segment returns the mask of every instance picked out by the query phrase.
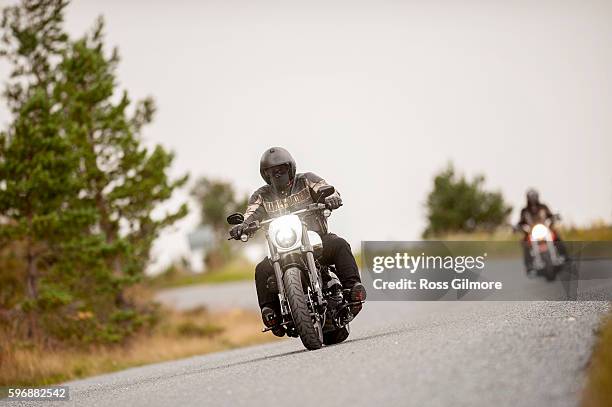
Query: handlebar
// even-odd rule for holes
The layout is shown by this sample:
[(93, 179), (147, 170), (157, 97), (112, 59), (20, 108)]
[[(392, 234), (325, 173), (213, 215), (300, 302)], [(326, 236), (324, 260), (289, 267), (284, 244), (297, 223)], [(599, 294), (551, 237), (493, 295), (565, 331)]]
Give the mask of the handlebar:
[[(272, 222), (275, 218), (272, 218), (261, 221), (254, 221), (249, 224), (243, 231), (242, 235), (240, 236), (240, 240), (244, 242), (248, 241), (250, 235), (254, 233), (262, 227)], [(313, 203), (304, 208), (288, 214), (286, 215), (295, 215), (300, 216), (311, 212), (324, 210), (326, 209), (331, 210), (326, 204), (318, 203)], [(232, 240), (235, 238), (231, 237), (227, 240)]]
[(554, 222), (560, 220), (560, 216), (556, 214), (552, 216), (547, 218), (542, 222), (537, 222), (533, 224), (518, 224), (514, 226), (513, 225), (513, 230), (517, 232), (522, 231), (526, 233), (529, 233), (533, 227), (534, 226), (539, 223), (543, 223), (546, 227), (551, 228)]
[[(320, 203), (314, 203), (316, 204), (311, 204), (306, 208), (287, 214), (289, 215), (302, 215), (311, 212), (328, 209), (327, 205)], [(267, 224), (272, 222), (272, 221), (277, 218), (271, 218), (260, 222), (261, 225)]]

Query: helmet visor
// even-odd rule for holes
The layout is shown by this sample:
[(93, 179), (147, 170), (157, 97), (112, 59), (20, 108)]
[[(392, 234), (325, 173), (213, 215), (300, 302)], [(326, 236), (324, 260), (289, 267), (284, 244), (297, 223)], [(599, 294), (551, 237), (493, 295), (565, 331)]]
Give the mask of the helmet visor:
[(270, 180), (271, 184), (277, 192), (286, 193), (291, 181), (289, 172), (290, 172), (290, 164), (283, 164), (275, 166), (266, 169), (266, 173)]
[(277, 178), (282, 178), (286, 175), (288, 175), (290, 169), (290, 165), (288, 164), (280, 164), (282, 165), (277, 165), (269, 168), (265, 170), (266, 174), (272, 179)]

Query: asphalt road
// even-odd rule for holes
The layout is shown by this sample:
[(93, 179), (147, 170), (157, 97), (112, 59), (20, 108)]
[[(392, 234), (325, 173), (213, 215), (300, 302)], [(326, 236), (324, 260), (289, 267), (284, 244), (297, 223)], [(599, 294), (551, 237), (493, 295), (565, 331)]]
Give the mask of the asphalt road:
[(186, 310), (203, 305), (210, 309), (216, 309), (220, 310), (225, 309), (239, 308), (244, 309), (259, 310), (254, 282), (248, 282), (243, 281), (222, 284), (208, 285), (201, 285), (180, 287), (163, 290), (157, 295), (156, 299), (161, 302), (181, 310)]
[[(298, 339), (289, 339), (275, 343), (141, 367), (69, 383), (72, 401), (55, 404), (59, 406), (274, 406), (279, 405), (302, 406), (407, 406), (574, 406), (578, 403), (584, 371), (594, 339), (593, 333), (610, 304), (600, 301), (552, 302), (368, 302), (352, 327), (351, 337), (345, 343), (310, 352), (304, 350)], [(223, 301), (213, 295), (211, 289), (191, 287), (166, 294), (165, 300), (181, 305), (210, 301), (213, 308), (223, 306)], [(254, 287), (248, 282), (222, 292), (227, 304), (240, 303), (247, 295), (254, 301)], [(544, 281), (526, 281), (525, 289), (539, 290)], [(599, 284), (593, 295), (610, 289)], [(182, 298), (183, 302), (178, 304), (176, 298)]]

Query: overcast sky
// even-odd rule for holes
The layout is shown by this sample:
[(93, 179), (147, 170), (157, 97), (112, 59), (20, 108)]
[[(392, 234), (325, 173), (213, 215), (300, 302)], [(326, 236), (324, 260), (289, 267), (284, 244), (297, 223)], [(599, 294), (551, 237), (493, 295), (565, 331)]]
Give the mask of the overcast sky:
[[(372, 1), (368, 2), (154, 1), (77, 1), (68, 7), (67, 26), (72, 35), (80, 35), (102, 14), (107, 22), (107, 44), (118, 46), (122, 57), (118, 78), (134, 99), (152, 95), (160, 108), (156, 120), (144, 133), (147, 143), (161, 143), (177, 153), (173, 172), (219, 177), (233, 182), (243, 194), (262, 185), (258, 169), (260, 155), (268, 146), (279, 145), (290, 149), (298, 164), (298, 171), (313, 171), (338, 188), (346, 204), (331, 217), (331, 229), (357, 246), (361, 240), (418, 239), (424, 227), (424, 202), (434, 174), (450, 161), (469, 176), (484, 172), (489, 187), (500, 190), (515, 209), (514, 220), (529, 185), (540, 189), (542, 199), (569, 222), (584, 224), (596, 219), (612, 220), (612, 1), (537, 2), (525, 1)], [(195, 213), (158, 241), (157, 252), (162, 263), (186, 251), (185, 234), (198, 222)], [(4, 109), (0, 117), (4, 125), (8, 120)]]

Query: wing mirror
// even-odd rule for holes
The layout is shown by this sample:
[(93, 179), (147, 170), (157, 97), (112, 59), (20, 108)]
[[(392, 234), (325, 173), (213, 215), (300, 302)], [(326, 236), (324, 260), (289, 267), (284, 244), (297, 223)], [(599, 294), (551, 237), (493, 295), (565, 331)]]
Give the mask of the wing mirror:
[(330, 185), (320, 187), (317, 194), (317, 198), (316, 202), (319, 203), (329, 196), (335, 193), (335, 189), (334, 187)]
[(231, 225), (238, 225), (244, 222), (244, 218), (243, 214), (237, 212), (232, 214), (227, 217), (227, 223)]

